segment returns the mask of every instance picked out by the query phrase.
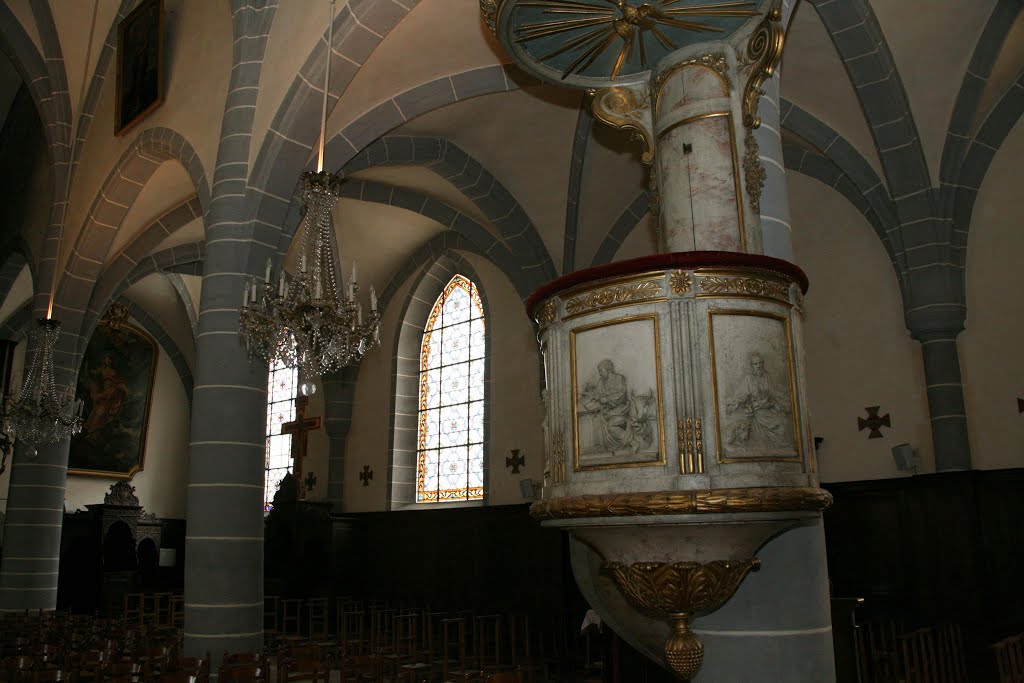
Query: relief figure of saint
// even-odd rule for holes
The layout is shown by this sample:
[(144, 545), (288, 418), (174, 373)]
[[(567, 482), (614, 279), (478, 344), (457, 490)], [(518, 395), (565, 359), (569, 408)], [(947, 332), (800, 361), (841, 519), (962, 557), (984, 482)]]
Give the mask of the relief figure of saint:
[(736, 416), (728, 429), (727, 443), (745, 448), (775, 448), (792, 446), (792, 441), (786, 426), (791, 414), (787, 393), (778, 389), (770, 375), (766, 372), (764, 360), (761, 354), (755, 352), (749, 356), (749, 371), (743, 378), (736, 392), (726, 404), (726, 413)]
[(651, 446), (654, 436), (650, 422), (652, 405), (654, 401), (653, 390), (644, 395), (637, 395), (632, 392), (624, 375), (615, 371), (614, 363), (609, 358), (598, 362), (598, 381), (584, 385), (582, 396), (582, 408), (597, 416), (596, 425), (599, 431), (594, 440), (599, 442), (605, 452), (626, 451), (634, 453)]

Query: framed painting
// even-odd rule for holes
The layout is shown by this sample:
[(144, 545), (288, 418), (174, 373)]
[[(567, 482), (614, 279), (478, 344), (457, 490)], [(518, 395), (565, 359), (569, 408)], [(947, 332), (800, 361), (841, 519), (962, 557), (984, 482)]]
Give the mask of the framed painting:
[(662, 465), (665, 459), (658, 318), (654, 315), (637, 315), (579, 327), (571, 331), (570, 346), (573, 392), (574, 463), (576, 471), (627, 467)]
[(708, 313), (712, 362), (712, 387), (714, 395), (719, 462), (730, 463), (749, 461), (785, 461), (800, 462), (802, 458), (792, 340), (789, 320), (784, 316), (752, 310), (712, 310)]
[(142, 0), (138, 7), (118, 24), (116, 89), (115, 102), (115, 135), (122, 135), (162, 103), (163, 95), (163, 43), (164, 37), (163, 0)]
[(157, 358), (157, 350), (154, 341), (142, 331), (126, 322), (115, 326), (99, 324), (88, 342), (78, 377), (77, 396), (84, 401), (82, 432), (71, 439), (68, 469), (70, 474), (91, 475), (128, 479), (143, 469), (145, 444)]

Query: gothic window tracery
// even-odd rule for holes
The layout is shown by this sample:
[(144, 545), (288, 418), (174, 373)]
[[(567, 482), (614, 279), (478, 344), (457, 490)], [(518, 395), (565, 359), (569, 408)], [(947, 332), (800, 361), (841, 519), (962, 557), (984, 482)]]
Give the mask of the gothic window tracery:
[(426, 323), (421, 342), (417, 454), (416, 503), (479, 500), (483, 499), (484, 415), (486, 341), (483, 308), (478, 288), (466, 277), (456, 274), (445, 287), (434, 304)]

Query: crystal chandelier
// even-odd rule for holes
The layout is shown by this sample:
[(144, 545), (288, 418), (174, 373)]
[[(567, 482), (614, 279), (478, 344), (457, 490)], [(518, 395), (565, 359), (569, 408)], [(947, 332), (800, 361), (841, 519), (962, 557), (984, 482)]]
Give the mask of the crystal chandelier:
[[(369, 314), (364, 317), (362, 303), (357, 301), (357, 265), (353, 259), (351, 277), (347, 285), (339, 275), (339, 257), (331, 212), (340, 199), (341, 178), (323, 171), (324, 147), (330, 72), (330, 60), (328, 52), (325, 80), (317, 172), (306, 172), (302, 174), (300, 195), (304, 213), (301, 229), (298, 273), (289, 279), (282, 268), (276, 287), (272, 278), (272, 261), (268, 259), (262, 284), (254, 276), (245, 286), (238, 331), (250, 355), (272, 365), (279, 363), (298, 367), (301, 374), (307, 377), (319, 376), (359, 362), (370, 347), (379, 345), (380, 316), (377, 310), (376, 295), (371, 285)], [(328, 30), (328, 45), (332, 44), (334, 4), (331, 0), (331, 19)]]
[(289, 280), (282, 269), (275, 292), (271, 276), (272, 267), (269, 258), (262, 284), (254, 277), (245, 288), (240, 318), (240, 332), (251, 356), (271, 364), (279, 362), (298, 367), (304, 376), (318, 376), (358, 363), (370, 346), (379, 346), (380, 319), (375, 291), (370, 287), (370, 307), (368, 315), (364, 316), (363, 305), (355, 298), (359, 288), (357, 280), (357, 266), (354, 259), (349, 283), (339, 282), (332, 210), (340, 197), (340, 178), (323, 171), (303, 173), (301, 197), (306, 210), (300, 244), (298, 273)]
[(83, 404), (81, 400), (75, 400), (70, 388), (58, 396), (54, 380), (53, 350), (60, 334), (61, 323), (53, 319), (45, 318), (38, 321), (38, 327), (33, 331), (31, 342), (35, 347), (26, 371), (22, 391), (8, 403), (3, 429), (11, 436), (28, 444), (33, 452), (39, 446), (60, 441), (81, 432)]

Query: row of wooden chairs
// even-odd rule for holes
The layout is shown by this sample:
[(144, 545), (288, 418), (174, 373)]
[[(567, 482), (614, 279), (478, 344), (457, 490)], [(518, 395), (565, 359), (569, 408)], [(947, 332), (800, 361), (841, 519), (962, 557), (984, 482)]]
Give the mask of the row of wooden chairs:
[(167, 592), (156, 593), (125, 593), (124, 598), (124, 605), (122, 615), (126, 623), (131, 623), (141, 625), (148, 624), (160, 626), (182, 628), (184, 624), (184, 594)]
[(999, 677), (999, 683), (1024, 683), (1024, 632), (1004, 639), (992, 645), (995, 656)]
[(856, 636), (861, 678), (864, 683), (967, 683), (968, 679), (962, 636), (959, 625), (948, 623), (908, 631), (900, 620), (866, 621), (856, 627)]

